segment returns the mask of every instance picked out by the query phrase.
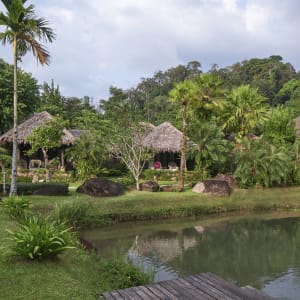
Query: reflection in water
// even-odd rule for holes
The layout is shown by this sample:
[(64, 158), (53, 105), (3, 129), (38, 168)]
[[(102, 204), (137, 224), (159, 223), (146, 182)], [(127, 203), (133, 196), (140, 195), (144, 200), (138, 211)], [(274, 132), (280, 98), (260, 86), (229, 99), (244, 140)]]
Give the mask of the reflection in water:
[(285, 219), (264, 220), (256, 219), (246, 219), (235, 222), (222, 222), (207, 226), (197, 224), (188, 227), (184, 224), (179, 228), (170, 229), (152, 230), (150, 226), (141, 231), (136, 226), (129, 231), (119, 230), (114, 231), (110, 229), (106, 232), (102, 229), (97, 232), (89, 232), (83, 233), (85, 238), (89, 240), (99, 249), (99, 253), (104, 256), (121, 255), (145, 270), (152, 269), (155, 273), (155, 281), (165, 280), (181, 276), (205, 272), (212, 272), (241, 286), (250, 285), (263, 289), (270, 295), (279, 299), (299, 299), (300, 291), (300, 236), (300, 218), (287, 218)]

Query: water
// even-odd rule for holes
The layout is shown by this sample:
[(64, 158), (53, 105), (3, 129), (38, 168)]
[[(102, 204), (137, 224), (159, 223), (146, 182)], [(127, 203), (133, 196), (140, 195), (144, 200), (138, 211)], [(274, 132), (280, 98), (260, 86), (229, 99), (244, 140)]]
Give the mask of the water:
[(82, 236), (99, 249), (98, 254), (104, 257), (122, 256), (144, 270), (152, 270), (154, 274), (154, 281), (160, 281), (205, 272), (212, 272), (240, 286), (250, 285), (262, 290), (274, 298), (294, 300), (300, 299), (300, 218), (292, 216), (273, 216), (227, 218), (219, 219), (210, 219), (202, 221), (192, 221), (144, 224), (124, 224), (120, 226), (83, 232)]

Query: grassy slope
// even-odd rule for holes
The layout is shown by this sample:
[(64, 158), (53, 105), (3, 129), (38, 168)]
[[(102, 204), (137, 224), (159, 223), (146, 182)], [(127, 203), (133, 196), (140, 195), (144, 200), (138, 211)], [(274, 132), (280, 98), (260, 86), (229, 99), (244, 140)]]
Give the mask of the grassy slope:
[[(232, 210), (267, 210), (280, 208), (296, 210), (300, 208), (300, 188), (283, 188), (259, 190), (237, 190), (229, 197), (214, 197), (195, 194), (189, 191), (182, 193), (162, 193), (130, 192), (120, 197), (100, 199), (80, 195), (64, 197), (51, 197), (29, 196), (33, 203), (33, 209), (48, 214), (55, 206), (63, 201), (75, 201), (79, 199), (87, 199), (93, 203), (93, 214), (91, 218), (99, 224), (105, 219), (106, 220), (147, 219), (153, 216), (156, 218), (177, 216), (197, 213), (201, 214)], [(27, 262), (6, 257), (4, 244), (9, 242), (5, 240), (6, 236), (5, 229), (16, 226), (7, 216), (0, 211), (0, 237), (1, 241), (0, 268), (0, 277), (1, 295), (2, 299), (96, 299), (103, 291), (115, 288), (112, 277), (98, 260), (93, 256), (79, 249), (70, 251), (57, 259), (44, 262)]]

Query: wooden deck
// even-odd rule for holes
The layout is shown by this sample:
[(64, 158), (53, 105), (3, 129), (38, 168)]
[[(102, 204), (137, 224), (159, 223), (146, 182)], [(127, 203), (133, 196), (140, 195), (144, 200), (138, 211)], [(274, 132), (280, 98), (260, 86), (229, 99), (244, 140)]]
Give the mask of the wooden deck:
[(202, 273), (202, 274), (151, 284), (143, 286), (139, 286), (125, 289), (103, 293), (103, 298), (107, 300), (119, 300), (123, 299), (130, 300), (147, 300), (158, 299), (173, 300), (177, 299), (196, 300), (196, 299), (203, 300), (214, 300), (218, 299), (231, 300), (231, 299), (238, 300), (270, 300), (272, 298), (264, 293), (251, 287), (246, 287), (240, 288), (211, 273)]

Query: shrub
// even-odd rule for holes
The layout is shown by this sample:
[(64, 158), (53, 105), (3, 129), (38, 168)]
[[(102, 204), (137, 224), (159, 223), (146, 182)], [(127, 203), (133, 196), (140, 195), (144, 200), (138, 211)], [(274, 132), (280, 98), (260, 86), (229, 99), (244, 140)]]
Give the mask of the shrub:
[(121, 289), (140, 285), (144, 285), (153, 281), (153, 274), (149, 273), (144, 273), (132, 265), (125, 262), (120, 259), (119, 260), (105, 261), (101, 262), (104, 270), (110, 280), (110, 284), (113, 289)]
[(29, 208), (30, 204), (30, 201), (21, 197), (15, 196), (17, 197), (13, 197), (5, 198), (1, 203), (2, 207), (3, 207), (5, 212), (10, 216), (20, 221), (25, 217), (25, 210)]
[(91, 209), (91, 203), (86, 201), (87, 200), (76, 200), (71, 202), (65, 202), (61, 204), (56, 207), (55, 216), (57, 219), (73, 227), (78, 227), (82, 226), (86, 223), (89, 212)]
[(17, 190), (18, 194), (26, 195), (30, 195), (36, 193), (36, 194), (45, 195), (50, 195), (48, 196), (55, 195), (67, 195), (68, 193), (68, 183), (55, 183), (51, 182), (45, 183), (35, 183), (20, 182), (17, 186)]
[(56, 221), (51, 221), (47, 218), (40, 216), (31, 216), (26, 218), (22, 225), (21, 224), (18, 231), (8, 231), (11, 236), (11, 240), (15, 242), (13, 246), (13, 251), (18, 255), (25, 258), (36, 259), (43, 259), (49, 257), (54, 257), (65, 250), (74, 248), (74, 241), (71, 232), (70, 233), (71, 228), (67, 228), (64, 223), (60, 223)]

